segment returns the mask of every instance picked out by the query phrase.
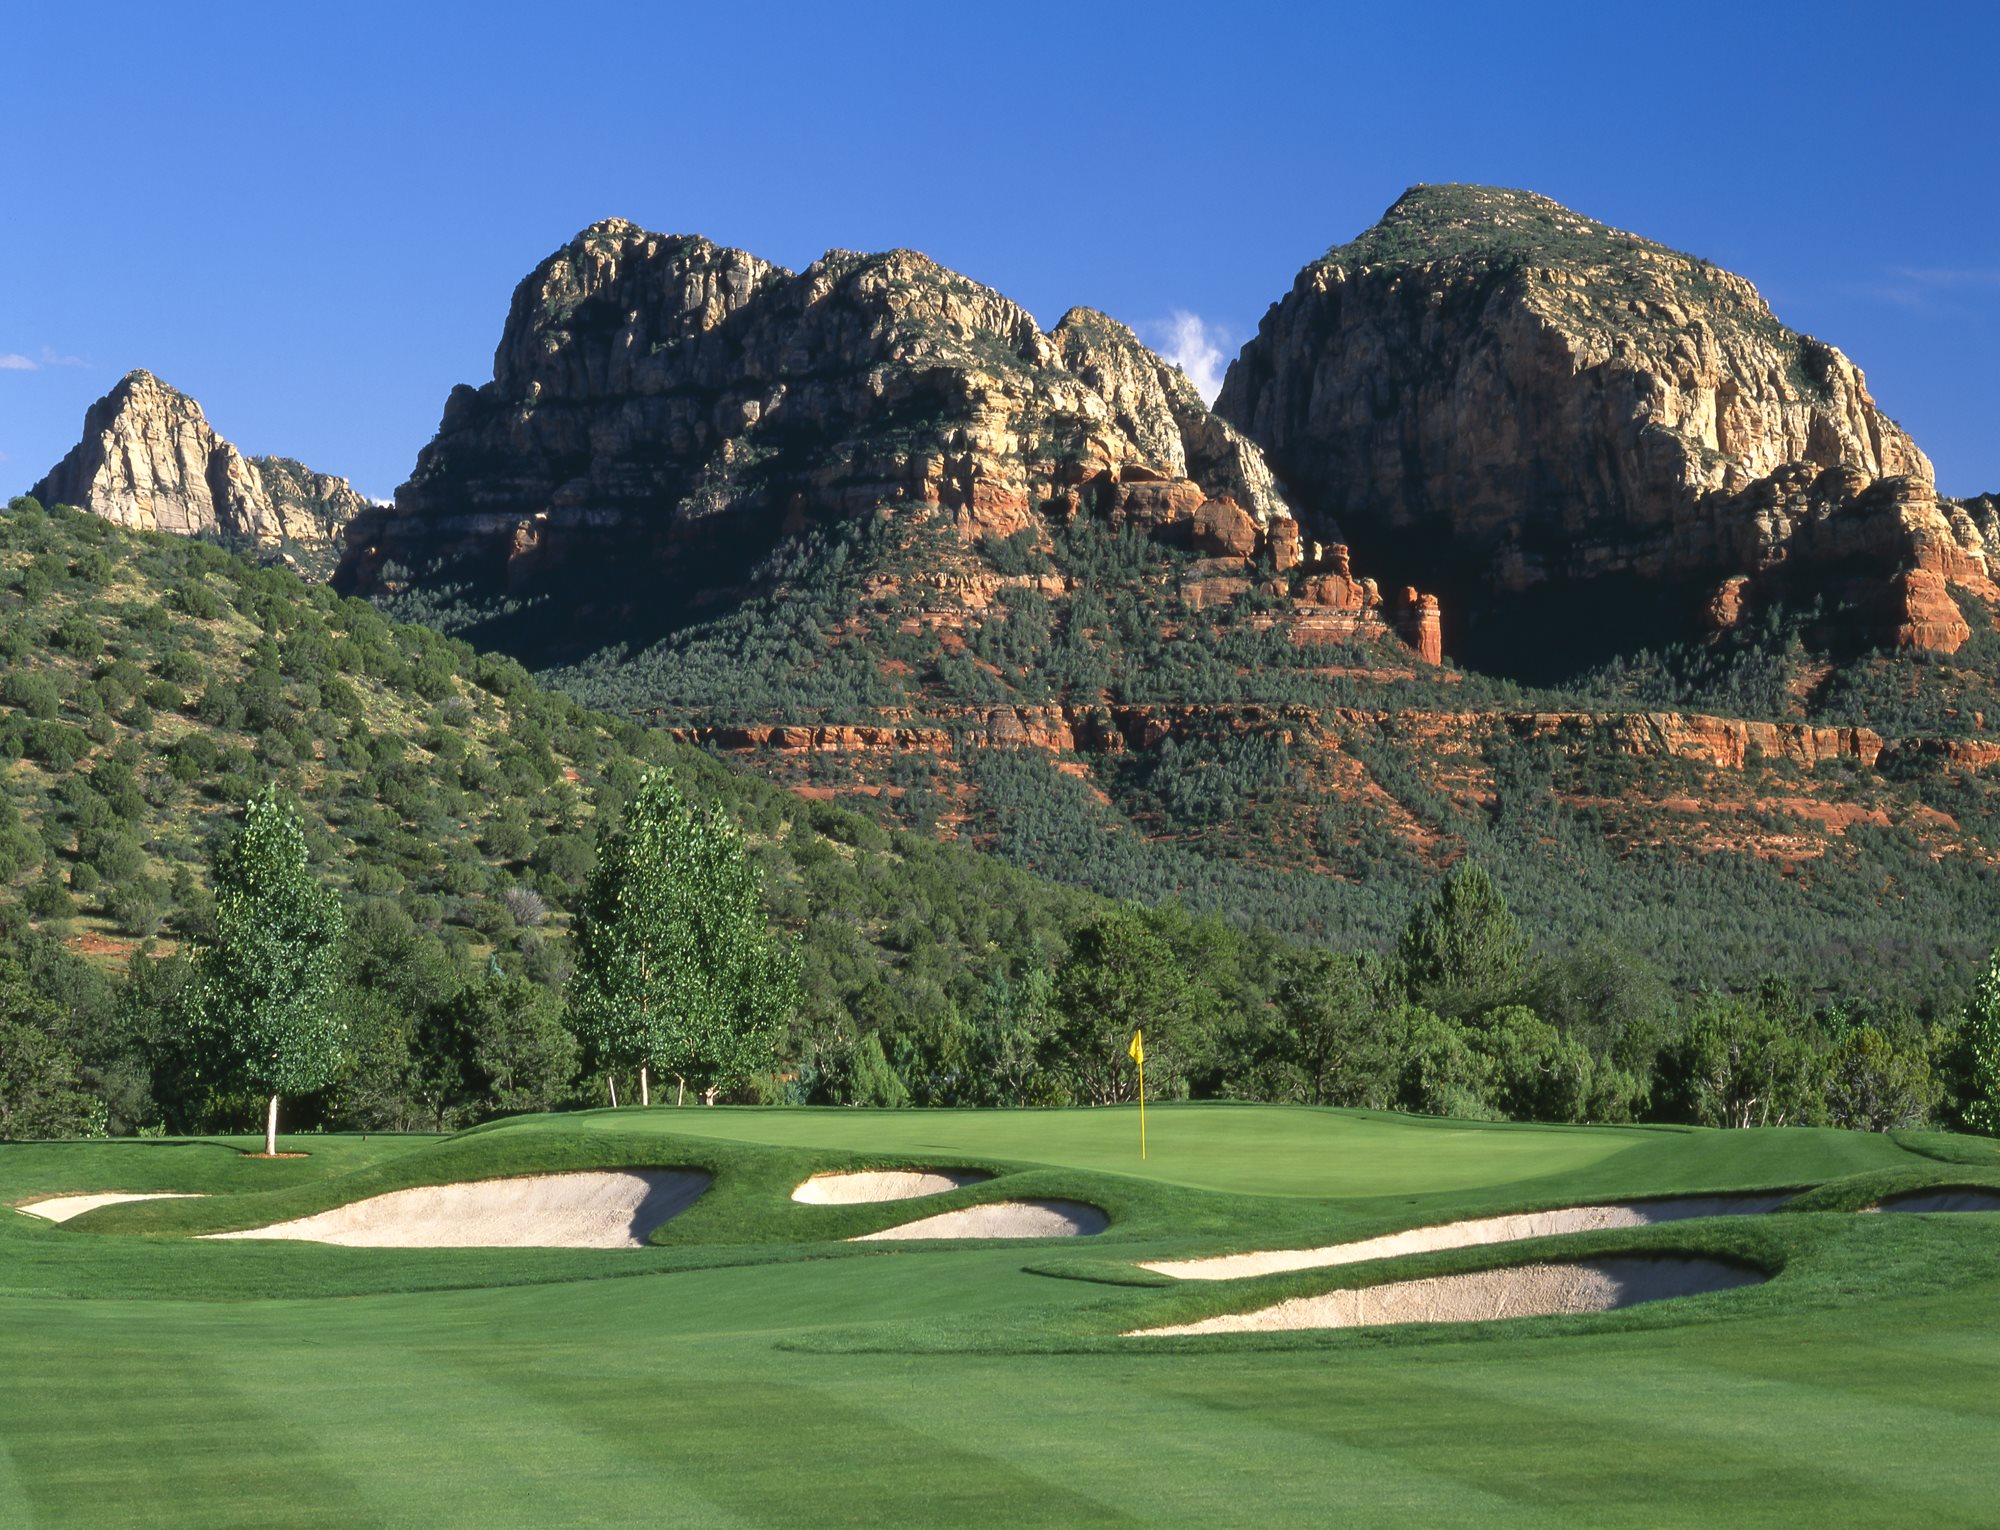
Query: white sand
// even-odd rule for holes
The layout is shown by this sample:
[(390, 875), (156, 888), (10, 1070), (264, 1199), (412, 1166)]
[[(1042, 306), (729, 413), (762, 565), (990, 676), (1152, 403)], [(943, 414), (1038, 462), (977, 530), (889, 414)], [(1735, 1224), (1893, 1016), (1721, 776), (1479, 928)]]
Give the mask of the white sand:
[(840, 1172), (816, 1174), (796, 1187), (791, 1200), (805, 1204), (840, 1205), (888, 1202), (934, 1195), (991, 1179), (991, 1175), (981, 1171), (904, 1170)]
[(1919, 1191), (1888, 1197), (1879, 1204), (1864, 1209), (1877, 1212), (2000, 1212), (2000, 1192), (1967, 1188), (1949, 1189)]
[(289, 1239), (368, 1247), (511, 1247), (638, 1248), (653, 1230), (689, 1208), (709, 1186), (711, 1176), (697, 1171), (620, 1170), (560, 1173), (421, 1187), (387, 1193), (304, 1218), (257, 1229), (208, 1235), (217, 1239)]
[(1095, 1235), (1108, 1227), (1108, 1216), (1095, 1206), (1064, 1200), (1000, 1201), (943, 1213), (862, 1236), (848, 1241), (963, 1238), (1035, 1238)]
[(1609, 1228), (1632, 1228), (1699, 1217), (1766, 1212), (1790, 1198), (1792, 1191), (1653, 1200), (1579, 1207), (1462, 1221), (1317, 1248), (1256, 1252), (1216, 1257), (1144, 1263), (1143, 1268), (1183, 1279), (1218, 1280), (1345, 1264), (1468, 1246), (1504, 1243), (1531, 1238)]
[(1125, 1336), (1154, 1336), (1355, 1327), (1417, 1323), (1477, 1322), (1520, 1317), (1601, 1312), (1653, 1301), (1726, 1290), (1763, 1281), (1762, 1274), (1709, 1259), (1627, 1257), (1572, 1263), (1546, 1263), (1394, 1283), (1294, 1299), (1248, 1313), (1226, 1314), (1193, 1323), (1133, 1331)]
[(62, 1222), (105, 1205), (169, 1198), (202, 1198), (196, 1193), (97, 1193), (53, 1198), (20, 1205), (17, 1210), (54, 1222)]

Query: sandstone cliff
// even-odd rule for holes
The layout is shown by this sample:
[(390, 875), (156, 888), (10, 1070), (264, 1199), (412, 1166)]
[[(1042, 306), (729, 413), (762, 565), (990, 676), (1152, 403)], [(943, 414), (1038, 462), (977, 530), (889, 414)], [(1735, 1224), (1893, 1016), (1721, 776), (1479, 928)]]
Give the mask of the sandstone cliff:
[[(588, 614), (567, 627), (600, 645), (643, 638), (756, 584), (760, 567), (788, 533), (869, 513), (942, 512), (958, 526), (963, 547), (1025, 534), (1032, 542), (1085, 513), (1207, 556), (1187, 582), (1192, 604), (1211, 603), (1265, 585), (1284, 596), (1309, 550), (1257, 446), (1205, 408), (1182, 375), (1107, 316), (1078, 308), (1047, 334), (1018, 305), (914, 252), (831, 253), (796, 275), (746, 253), (612, 219), (594, 225), (542, 262), (515, 292), (489, 384), (457, 388), (394, 506), (357, 519), (337, 581), (343, 589), (376, 594), (425, 584)], [(1399, 614), (1395, 625), (1435, 662), (1438, 644)]]
[(1364, 554), (1387, 546), (1457, 562), (1456, 598), (1503, 619), (1512, 597), (1542, 585), (1576, 587), (1616, 577), (1706, 591), (1709, 619), (1742, 613), (1773, 592), (1812, 593), (1826, 580), (1889, 641), (1952, 648), (1964, 637), (1940, 606), (1947, 584), (1987, 592), (1984, 539), (1970, 519), (1938, 505), (1929, 461), (1869, 396), (1861, 372), (1836, 349), (1783, 327), (1748, 282), (1698, 259), (1592, 221), (1532, 193), (1463, 186), (1420, 186), (1405, 194), (1373, 229), (1305, 268), (1230, 369), (1215, 411), (1258, 442), (1302, 504), (1338, 518)]
[(82, 440), (31, 492), (44, 502), (71, 504), (128, 527), (187, 535), (216, 534), (321, 557), (338, 547), (347, 523), (368, 505), (345, 479), (319, 474), (288, 458), (247, 458), (213, 429), (196, 401), (142, 370), (130, 373), (87, 412)]

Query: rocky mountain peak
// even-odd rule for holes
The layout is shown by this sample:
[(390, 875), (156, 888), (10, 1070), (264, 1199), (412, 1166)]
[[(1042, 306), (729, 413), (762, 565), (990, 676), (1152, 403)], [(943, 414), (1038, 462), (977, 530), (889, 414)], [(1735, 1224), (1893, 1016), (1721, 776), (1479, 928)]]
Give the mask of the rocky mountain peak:
[[(1454, 605), (1492, 637), (1519, 635), (1525, 595), (1624, 582), (1659, 600), (1686, 584), (1696, 591), (1673, 618), (1685, 627), (1723, 581), (1751, 578), (1750, 599), (1808, 585), (1825, 566), (1804, 526), (1790, 485), (1834, 470), (1850, 491), (1842, 558), (1861, 557), (1879, 584), (1920, 565), (1927, 536), (1907, 494), (1859, 498), (1859, 489), (1882, 478), (1932, 485), (1931, 463), (1869, 395), (1861, 371), (1835, 348), (1784, 327), (1749, 282), (1696, 257), (1590, 219), (1532, 192), (1448, 184), (1412, 188), (1369, 230), (1304, 268), (1228, 372), (1215, 412), (1257, 442), (1298, 499), (1320, 514), (1337, 515), (1361, 555), (1443, 576)], [(1879, 589), (1855, 597), (1875, 611), (1896, 604)]]
[[(954, 518), (967, 543), (1031, 533), (1090, 506), (1165, 539), (1247, 561), (1268, 547), (1285, 568), (1298, 565), (1304, 543), (1257, 447), (1206, 409), (1184, 377), (1108, 316), (1077, 309), (1046, 334), (1020, 304), (916, 251), (829, 252), (798, 274), (697, 237), (663, 235), (608, 219), (548, 256), (516, 289), (488, 384), (457, 388), (394, 509), (357, 524), (340, 581), (360, 592), (406, 585), (415, 572), (456, 586), (542, 596), (573, 585), (571, 598), (656, 611), (742, 589), (776, 544), (818, 520), (925, 506)], [(632, 587), (614, 597), (603, 568)]]
[(143, 369), (130, 372), (87, 411), (82, 440), (31, 491), (44, 502), (72, 504), (125, 526), (189, 535), (212, 534), (244, 538), (266, 547), (292, 549), (307, 561), (327, 565), (348, 523), (367, 503), (344, 479), (318, 474), (287, 458), (247, 458), (213, 429), (197, 401)]

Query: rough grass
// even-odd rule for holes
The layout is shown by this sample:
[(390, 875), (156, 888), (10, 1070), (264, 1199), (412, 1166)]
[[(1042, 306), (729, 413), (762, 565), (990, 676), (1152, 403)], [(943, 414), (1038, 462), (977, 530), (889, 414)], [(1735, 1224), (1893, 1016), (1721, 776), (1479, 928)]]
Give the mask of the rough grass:
[[(206, 1189), (214, 1199), (105, 1208), (62, 1228), (0, 1212), (0, 1524), (66, 1525), (841, 1524), (1357, 1523), (1431, 1525), (1980, 1524), (2000, 1487), (1989, 1447), (2000, 1413), (1986, 1380), (2000, 1362), (2000, 1216), (1858, 1216), (1836, 1208), (1888, 1186), (1996, 1180), (1988, 1144), (1930, 1134), (1909, 1142), (1834, 1133), (1482, 1129), (1478, 1155), (1440, 1124), (1335, 1112), (1184, 1108), (1148, 1113), (1157, 1158), (1137, 1163), (1131, 1113), (618, 1112), (512, 1122), (446, 1139), (298, 1139), (314, 1156), (269, 1163), (237, 1157), (237, 1144), (62, 1144), (0, 1149), (0, 1202), (87, 1189)], [(701, 1164), (717, 1174), (711, 1194), (644, 1251), (381, 1250), (197, 1242), (187, 1232), (319, 1208), (402, 1184), (618, 1162)], [(1730, 1257), (1774, 1273), (1763, 1287), (1606, 1314), (1462, 1327), (1126, 1340), (1120, 1331), (1362, 1282), (1543, 1258), (1646, 1249)], [(1225, 1283), (1173, 1283), (1130, 1268), (1136, 1258), (1322, 1241), (1471, 1214), (1628, 1196), (1780, 1184), (1814, 1188), (1781, 1214), (1618, 1230)], [(1107, 1206), (1113, 1230), (1078, 1244), (847, 1246), (838, 1237), (918, 1213), (911, 1206), (801, 1207), (788, 1194), (812, 1169), (921, 1163), (988, 1167), (1000, 1178), (923, 1203), (923, 1211), (991, 1196), (1064, 1193)]]

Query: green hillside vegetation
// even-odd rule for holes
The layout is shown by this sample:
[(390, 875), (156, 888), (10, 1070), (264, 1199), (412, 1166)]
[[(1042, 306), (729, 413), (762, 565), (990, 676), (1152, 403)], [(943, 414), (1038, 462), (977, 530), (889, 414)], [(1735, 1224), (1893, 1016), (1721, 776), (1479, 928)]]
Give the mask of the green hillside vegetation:
[[(156, 1099), (148, 1082), (162, 1039), (150, 1033), (183, 970), (173, 956), (210, 929), (205, 869), (214, 843), (267, 780), (304, 804), (315, 865), (351, 905), (351, 997), (366, 1013), (352, 1073), (323, 1105), (328, 1119), (403, 1126), (461, 1119), (468, 1091), (486, 1108), (537, 1108), (571, 1096), (556, 1016), (566, 975), (565, 927), (592, 865), (594, 820), (621, 807), (648, 766), (668, 766), (687, 789), (723, 806), (748, 834), (774, 920), (804, 935), (804, 1022), (829, 1070), (840, 1067), (862, 1028), (893, 1028), (976, 998), (1018, 964), (1059, 957), (1066, 932), (1098, 904), (994, 861), (788, 795), (630, 723), (600, 717), (537, 685), (516, 665), (417, 627), (392, 625), (369, 606), (194, 541), (124, 532), (90, 515), (18, 501), (0, 521), (0, 758), (0, 881), (10, 974), (63, 1013), (54, 1029), (79, 1052), (114, 1129), (200, 1118), (223, 1102)], [(425, 1015), (482, 1036), (502, 1077), (425, 1085)]]
[[(1725, 647), (1646, 654), (1557, 690), (1532, 690), (1471, 672), (1415, 666), (1397, 641), (1302, 647), (1290, 641), (1268, 596), (1197, 611), (1179, 596), (1194, 559), (1084, 516), (1039, 547), (1028, 535), (967, 550), (951, 525), (899, 515), (809, 536), (781, 548), (765, 592), (634, 654), (615, 646), (541, 678), (592, 705), (666, 726), (919, 721), (952, 735), (951, 754), (752, 756), (757, 769), (903, 829), (953, 831), (1040, 875), (1110, 896), (1166, 901), (1321, 944), (1383, 950), (1396, 938), (1411, 902), (1452, 864), (1475, 856), (1543, 939), (1558, 947), (1619, 946), (1663, 970), (1676, 988), (1744, 991), (1775, 975), (1828, 999), (1863, 988), (1940, 1016), (1956, 1006), (1989, 946), (2000, 842), (2000, 780), (1909, 751), (1881, 771), (1753, 759), (1742, 772), (1620, 753), (1605, 736), (1520, 740), (1500, 729), (1453, 758), (1400, 714), (1698, 711), (1733, 717), (1872, 727), (1892, 738), (1958, 737), (1983, 703), (2000, 714), (1991, 676), (2000, 642), (1983, 633), (1958, 659), (1852, 654), (1827, 676), (1812, 613), (1782, 614)], [(1114, 705), (1192, 708), (1166, 743), (1107, 754), (988, 747), (985, 721), (993, 708), (1057, 706), (1106, 722)], [(1017, 581), (980, 609), (926, 579), (941, 568), (1004, 578), (1061, 575), (1063, 595)], [(468, 611), (422, 597), (392, 608), (415, 619), (463, 625)], [(1824, 804), (1863, 819), (1833, 833), (1807, 815)], [(1666, 804), (1726, 803), (1702, 816)]]
[[(1304, 946), (1246, 918), (1194, 912), (1135, 860), (1116, 904), (985, 855), (798, 796), (540, 686), (517, 665), (196, 542), (125, 532), (93, 517), (18, 501), (0, 521), (0, 755), (8, 759), (0, 834), (0, 1011), (11, 1053), (0, 1087), (0, 1136), (235, 1128), (261, 1120), (257, 1098), (207, 1068), (186, 1037), (188, 951), (214, 935), (209, 869), (249, 800), (268, 785), (301, 807), (313, 869), (346, 905), (338, 1001), (348, 1037), (333, 1086), (286, 1106), (291, 1126), (447, 1128), (498, 1113), (603, 1102), (613, 1072), (563, 1025), (573, 916), (589, 882), (597, 841), (654, 766), (744, 834), (772, 927), (798, 937), (801, 1000), (771, 1068), (729, 1094), (772, 1103), (1018, 1105), (1118, 1101), (1131, 1083), (1113, 1067), (1133, 1026), (1145, 1025), (1157, 1096), (1281, 1099), (1494, 1119), (1683, 1121), (1893, 1127), (1959, 1119), (1977, 1101), (1958, 1007), (1923, 1009), (1859, 987), (1828, 995), (1753, 960), (1737, 970), (1734, 995), (1683, 991), (1631, 949), (1509, 901), (1483, 854), (1444, 878), (1373, 889), (1380, 945)], [(1063, 862), (1062, 824), (1034, 817), (1031, 773), (998, 800), (1020, 803), (1014, 852), (1085, 881), (1091, 864)], [(1047, 769), (1038, 756), (990, 749), (980, 769)], [(1323, 877), (1310, 884), (1331, 910), (1359, 892)], [(1152, 842), (1096, 828), (1099, 837), (1160, 857)], [(1240, 768), (1271, 771), (1248, 741)], [(1183, 811), (1230, 819), (1201, 798)]]

